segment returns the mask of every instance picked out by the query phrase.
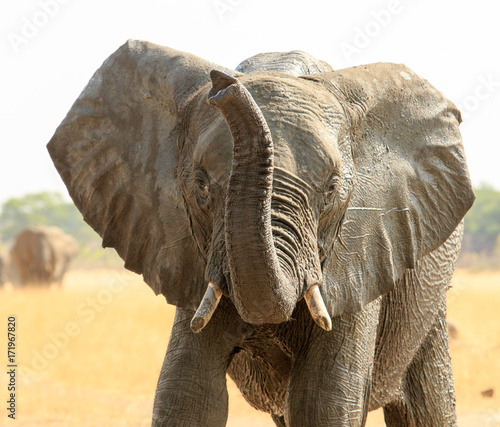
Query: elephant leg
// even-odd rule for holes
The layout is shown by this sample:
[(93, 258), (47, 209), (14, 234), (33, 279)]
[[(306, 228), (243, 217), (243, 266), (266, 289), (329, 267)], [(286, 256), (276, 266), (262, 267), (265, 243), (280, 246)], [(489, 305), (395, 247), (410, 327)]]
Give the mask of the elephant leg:
[(409, 367), (402, 384), (402, 393), (397, 401), (392, 402), (384, 407), (384, 415), (387, 426), (417, 426), (421, 427), (444, 426), (456, 426), (455, 396), (448, 342), (448, 335), (445, 312), (441, 309), (433, 326)]
[(231, 313), (235, 311), (223, 297), (209, 324), (198, 334), (194, 334), (189, 327), (194, 312), (178, 308), (168, 348), (158, 382), (153, 411), (153, 426), (185, 427), (218, 426), (226, 426), (228, 407), (228, 396), (226, 382), (226, 373), (233, 349), (239, 340), (238, 333), (237, 317)]
[(311, 337), (307, 347), (294, 352), (296, 359), (291, 375), (285, 409), (285, 419), (288, 427), (364, 426), (367, 416), (378, 319), (380, 307), (380, 298), (365, 307), (362, 311), (333, 318), (332, 330), (327, 332), (310, 325), (314, 330), (302, 332)]

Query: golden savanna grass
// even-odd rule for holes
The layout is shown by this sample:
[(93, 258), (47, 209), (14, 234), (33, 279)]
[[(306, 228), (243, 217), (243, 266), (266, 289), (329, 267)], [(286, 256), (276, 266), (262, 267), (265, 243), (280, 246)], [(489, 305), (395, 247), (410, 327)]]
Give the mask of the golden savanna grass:
[[(9, 314), (17, 317), (17, 361), (18, 365), (17, 420), (13, 423), (5, 417), (5, 408), (0, 411), (0, 425), (47, 426), (150, 426), (154, 390), (166, 349), (175, 309), (167, 305), (162, 297), (158, 297), (134, 274), (117, 270), (76, 270), (68, 272), (63, 289), (1, 289), (0, 313), (6, 327)], [(473, 273), (457, 271), (449, 295), (449, 318), (453, 319), (459, 331), (459, 338), (451, 342), (451, 349), (460, 426), (500, 426), (500, 273)], [(243, 399), (234, 385), (229, 381), (230, 409), (228, 426), (273, 426), (269, 416), (252, 409)], [(369, 415), (368, 426), (384, 426), (381, 411)], [(3, 374), (0, 386), (0, 400), (7, 401), (7, 375)], [(494, 389), (493, 397), (482, 397), (481, 390)], [(7, 366), (6, 351), (1, 352), (3, 367)]]

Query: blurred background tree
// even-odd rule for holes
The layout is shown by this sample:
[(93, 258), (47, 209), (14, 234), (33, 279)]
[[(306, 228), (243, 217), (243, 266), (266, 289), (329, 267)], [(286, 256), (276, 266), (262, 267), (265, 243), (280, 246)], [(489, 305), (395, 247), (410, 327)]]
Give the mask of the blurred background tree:
[(484, 184), (475, 189), (476, 200), (473, 206), (465, 218), (465, 229), (459, 266), (481, 268), (500, 268), (500, 192), (491, 186)]
[(463, 251), (482, 253), (488, 255), (494, 254), (499, 241), (500, 231), (500, 192), (487, 185), (483, 185), (475, 190), (476, 198), (475, 203), (466, 217), (465, 221), (466, 225)]
[(110, 263), (114, 265), (120, 261), (114, 250), (109, 249), (105, 250), (101, 248), (101, 238), (84, 221), (82, 216), (72, 202), (65, 199), (61, 194), (52, 192), (31, 193), (17, 198), (9, 199), (3, 203), (0, 213), (0, 249), (9, 247), (19, 232), (28, 226), (57, 226), (77, 239), (79, 246), (79, 259), (90, 263), (94, 263), (98, 266), (106, 266)]
[(92, 237), (93, 232), (85, 223), (81, 215), (72, 202), (66, 201), (60, 193), (43, 192), (42, 193), (28, 194), (18, 198), (12, 198), (8, 200), (3, 204), (0, 216), (0, 233), (4, 242), (12, 240), (21, 230), (29, 226), (40, 225), (55, 225), (77, 238), (85, 240)]

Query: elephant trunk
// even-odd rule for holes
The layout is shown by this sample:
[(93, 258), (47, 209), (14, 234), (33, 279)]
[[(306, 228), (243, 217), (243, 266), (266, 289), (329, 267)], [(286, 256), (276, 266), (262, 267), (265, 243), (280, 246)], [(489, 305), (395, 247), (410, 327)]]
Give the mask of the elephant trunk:
[(213, 86), (209, 94), (209, 102), (219, 110), (228, 124), (234, 140), (232, 167), (227, 190), (225, 213), (225, 236), (229, 268), (231, 276), (231, 296), (240, 315), (245, 321), (255, 324), (272, 323), (280, 323), (289, 319), (297, 303), (298, 293), (297, 279), (281, 268), (274, 244), (271, 223), (271, 204), (274, 162), (274, 149), (270, 131), (260, 110), (250, 94), (238, 80), (221, 72), (213, 70), (211, 74)]

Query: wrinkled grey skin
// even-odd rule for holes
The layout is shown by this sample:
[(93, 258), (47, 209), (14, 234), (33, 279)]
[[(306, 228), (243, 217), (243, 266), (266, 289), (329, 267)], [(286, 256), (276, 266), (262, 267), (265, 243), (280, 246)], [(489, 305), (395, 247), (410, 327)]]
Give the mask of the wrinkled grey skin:
[(61, 286), (63, 278), (72, 259), (76, 256), (77, 250), (77, 243), (74, 238), (66, 234), (60, 229), (56, 227), (39, 226), (26, 228), (17, 235), (15, 242), (10, 252), (10, 258), (19, 278), (21, 285), (48, 286), (53, 283)]
[[(262, 54), (244, 61), (235, 72), (182, 52), (139, 41), (129, 41), (103, 64), (73, 106), (47, 147), (72, 197), (88, 223), (103, 237), (103, 245), (114, 247), (131, 270), (143, 275), (145, 282), (178, 308), (156, 393), (153, 418), (154, 426), (224, 426), (227, 418), (226, 372), (233, 378), (250, 405), (269, 413), (278, 426), (363, 426), (369, 411), (383, 406), (387, 425), (437, 426), (456, 425), (454, 389), (448, 348), (445, 297), (460, 247), (463, 217), (474, 201), (459, 132), (460, 112), (441, 93), (401, 64), (375, 64), (336, 71), (302, 52)], [(201, 332), (194, 334), (189, 325), (210, 281), (224, 294), (211, 319)], [(331, 331), (323, 330), (313, 320), (303, 297), (317, 284), (333, 325)]]

